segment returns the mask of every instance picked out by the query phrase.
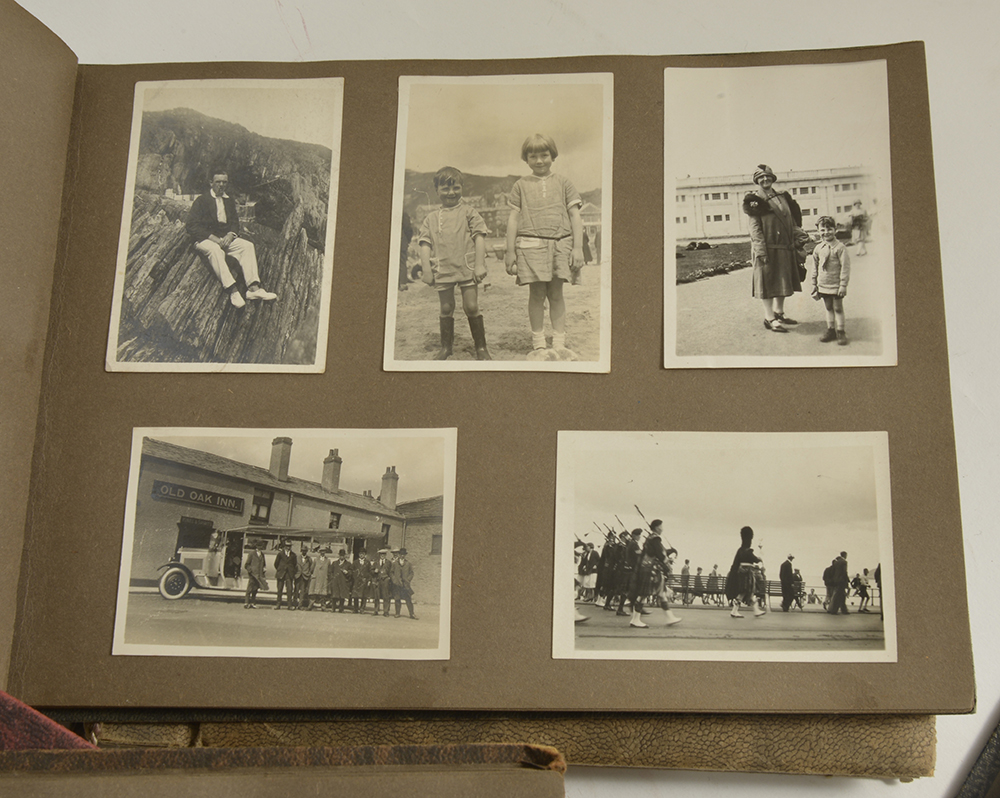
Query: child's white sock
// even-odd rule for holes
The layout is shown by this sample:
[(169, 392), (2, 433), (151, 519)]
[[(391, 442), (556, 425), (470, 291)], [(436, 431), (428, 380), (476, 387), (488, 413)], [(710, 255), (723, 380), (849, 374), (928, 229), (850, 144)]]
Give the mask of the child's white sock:
[(565, 332), (553, 332), (552, 341), (553, 347), (554, 349), (565, 348), (566, 336)]
[(537, 332), (532, 331), (532, 343), (533, 349), (546, 349), (546, 341), (544, 332)]

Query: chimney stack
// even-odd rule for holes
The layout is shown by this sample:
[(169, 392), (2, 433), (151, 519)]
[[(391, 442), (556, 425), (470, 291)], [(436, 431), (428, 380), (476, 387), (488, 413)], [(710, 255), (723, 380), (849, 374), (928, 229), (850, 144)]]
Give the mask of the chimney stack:
[(338, 491), (341, 473), (342, 460), (339, 456), (339, 449), (331, 449), (328, 457), (323, 460), (322, 487), (328, 491)]
[(272, 442), (272, 449), (270, 461), (270, 473), (277, 479), (281, 481), (288, 481), (289, 478), (288, 473), (292, 443), (292, 439), (287, 437), (277, 437)]
[(398, 482), (399, 478), (395, 470), (395, 466), (387, 467), (385, 474), (382, 477), (382, 488), (380, 496), (380, 502), (390, 509), (395, 509), (396, 505)]

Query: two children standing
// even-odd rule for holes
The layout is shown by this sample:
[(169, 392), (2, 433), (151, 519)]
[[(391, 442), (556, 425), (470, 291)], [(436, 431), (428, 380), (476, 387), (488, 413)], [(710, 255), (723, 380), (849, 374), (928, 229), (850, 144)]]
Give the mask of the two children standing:
[[(536, 133), (525, 140), (520, 154), (533, 173), (516, 181), (510, 195), (511, 214), (508, 220), (505, 264), (507, 273), (516, 277), (518, 285), (529, 285), (528, 312), (533, 351), (545, 350), (544, 315), (546, 300), (553, 332), (552, 349), (557, 351), (566, 349), (564, 282), (576, 282), (579, 270), (584, 266), (582, 209), (582, 198), (569, 180), (552, 172), (552, 164), (559, 152), (553, 139)], [(472, 207), (462, 202), (463, 175), (456, 168), (444, 167), (434, 175), (434, 186), (442, 206), (425, 217), (418, 240), (424, 281), (437, 289), (440, 303), (441, 348), (434, 358), (442, 361), (452, 354), (454, 335), (455, 286), (459, 286), (479, 360), (492, 360), (486, 343), (483, 319), (478, 306), (478, 283), (486, 277), (485, 242), (488, 230), (482, 218)]]

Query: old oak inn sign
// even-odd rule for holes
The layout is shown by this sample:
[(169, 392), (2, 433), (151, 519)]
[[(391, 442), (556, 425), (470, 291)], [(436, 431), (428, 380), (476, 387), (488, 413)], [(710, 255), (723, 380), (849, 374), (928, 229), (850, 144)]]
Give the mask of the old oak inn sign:
[(244, 500), (238, 497), (230, 496), (182, 485), (156, 480), (153, 484), (153, 498), (171, 500), (224, 510), (239, 514), (243, 514)]

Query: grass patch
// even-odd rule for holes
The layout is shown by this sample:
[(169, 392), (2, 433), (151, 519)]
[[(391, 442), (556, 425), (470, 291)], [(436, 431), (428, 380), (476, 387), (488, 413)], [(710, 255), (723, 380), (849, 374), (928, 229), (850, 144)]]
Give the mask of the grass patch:
[(749, 242), (714, 245), (712, 249), (689, 251), (681, 247), (677, 247), (676, 272), (676, 282), (680, 284), (693, 282), (713, 275), (726, 273), (750, 266), (750, 247)]

